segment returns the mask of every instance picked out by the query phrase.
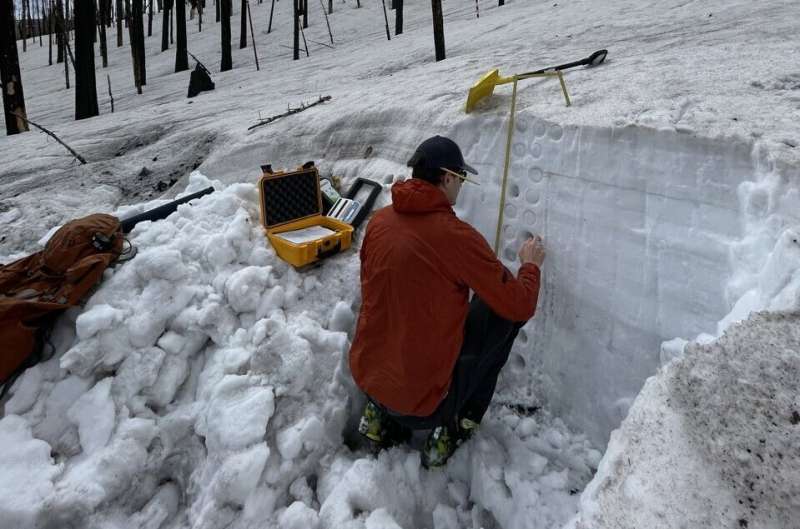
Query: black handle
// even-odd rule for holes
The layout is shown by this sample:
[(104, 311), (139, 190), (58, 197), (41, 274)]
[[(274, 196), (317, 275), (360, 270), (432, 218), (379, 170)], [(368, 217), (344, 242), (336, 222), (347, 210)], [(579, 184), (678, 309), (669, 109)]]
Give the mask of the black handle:
[(153, 209), (131, 217), (120, 220), (123, 233), (128, 233), (134, 228), (137, 223), (145, 221), (154, 221), (164, 219), (177, 210), (178, 206), (215, 191), (213, 187), (209, 187), (200, 191)]
[(587, 65), (595, 66), (600, 64), (605, 61), (608, 51), (604, 49), (595, 52), (588, 57), (580, 60), (552, 67), (524, 73), (517, 76), (522, 77), (527, 75), (540, 74), (549, 71), (554, 71), (567, 69), (578, 66)]
[(371, 211), (378, 196), (383, 188), (379, 183), (371, 180), (359, 177), (346, 193), (345, 198), (354, 199), (361, 187), (365, 185), (371, 187), (370, 193), (367, 199), (361, 206), (355, 217), (351, 223), (354, 229), (357, 229)]

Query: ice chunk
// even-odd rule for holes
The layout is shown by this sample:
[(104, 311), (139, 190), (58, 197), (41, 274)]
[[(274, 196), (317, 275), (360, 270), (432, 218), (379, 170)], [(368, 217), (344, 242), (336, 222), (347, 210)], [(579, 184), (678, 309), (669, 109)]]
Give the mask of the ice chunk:
[(434, 529), (459, 529), (457, 514), (454, 508), (438, 503), (433, 512)]
[(282, 457), (289, 460), (296, 458), (304, 448), (310, 451), (317, 447), (323, 435), (323, 425), (315, 415), (304, 419), (278, 433), (276, 441), (277, 441), (278, 449)]
[(367, 518), (365, 524), (366, 529), (402, 529), (402, 527), (398, 524), (387, 510), (383, 508), (380, 508), (373, 511)]
[(231, 307), (237, 312), (244, 312), (255, 311), (258, 307), (265, 289), (269, 286), (272, 280), (271, 275), (271, 267), (248, 266), (236, 272), (228, 278), (225, 284), (225, 290), (228, 301)]
[(68, 418), (78, 427), (81, 445), (85, 453), (90, 454), (107, 445), (115, 425), (116, 417), (115, 406), (110, 394), (111, 386), (113, 378), (109, 377), (98, 382), (91, 390), (80, 397), (69, 409), (67, 413)]
[(15, 415), (9, 415), (0, 420), (0, 474), (0, 519), (3, 527), (19, 529), (33, 529), (36, 525), (37, 516), (46, 508), (46, 501), (53, 492), (53, 481), (60, 472), (60, 468), (53, 464), (50, 455), (50, 445), (32, 437), (30, 426), (23, 418)]
[(107, 304), (100, 304), (92, 307), (78, 317), (76, 322), (77, 334), (79, 339), (84, 340), (97, 334), (99, 332), (113, 328), (125, 319), (125, 311), (113, 307)]
[(267, 424), (274, 411), (274, 396), (272, 388), (254, 385), (254, 380), (247, 376), (228, 375), (215, 385), (209, 406), (197, 430), (206, 435), (206, 443), (210, 450), (239, 449), (261, 441), (265, 435)]
[(21, 414), (26, 412), (32, 408), (42, 388), (43, 376), (41, 365), (35, 365), (25, 371), (19, 379), (13, 386), (10, 392), (13, 396), (5, 403), (5, 414)]
[(349, 332), (352, 328), (355, 318), (349, 304), (343, 301), (336, 302), (336, 304), (331, 314), (328, 328), (333, 331)]
[(266, 443), (260, 443), (245, 451), (232, 455), (225, 460), (220, 469), (215, 475), (212, 487), (215, 498), (221, 503), (233, 503), (240, 506), (244, 505), (251, 491), (255, 489), (265, 465), (270, 452)]
[(319, 524), (319, 517), (317, 512), (299, 501), (295, 501), (278, 517), (279, 529), (316, 529)]

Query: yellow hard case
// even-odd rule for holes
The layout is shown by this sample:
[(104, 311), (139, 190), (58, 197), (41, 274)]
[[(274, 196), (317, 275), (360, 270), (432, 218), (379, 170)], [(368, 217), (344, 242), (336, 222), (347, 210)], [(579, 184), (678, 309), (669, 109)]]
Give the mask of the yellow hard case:
[[(352, 242), (353, 226), (322, 214), (322, 204), (317, 167), (306, 167), (290, 172), (273, 172), (266, 165), (259, 181), (261, 223), (269, 240), (279, 257), (296, 267), (302, 267), (339, 253), (349, 248)], [(295, 243), (282, 238), (278, 234), (320, 225), (331, 230), (335, 233), (307, 242)]]

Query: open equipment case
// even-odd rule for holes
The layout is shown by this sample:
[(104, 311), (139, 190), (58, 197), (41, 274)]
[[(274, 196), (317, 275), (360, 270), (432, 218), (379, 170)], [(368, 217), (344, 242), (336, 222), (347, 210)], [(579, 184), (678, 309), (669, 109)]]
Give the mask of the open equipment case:
[(269, 240), (279, 257), (296, 267), (304, 267), (348, 249), (351, 245), (354, 230), (367, 216), (382, 188), (378, 183), (359, 177), (345, 197), (355, 197), (365, 185), (371, 189), (367, 198), (360, 203), (348, 198), (353, 214), (347, 217), (350, 223), (326, 214), (333, 208), (323, 205), (319, 174), (312, 161), (294, 171), (273, 172), (271, 165), (263, 165), (258, 185), (260, 198), (261, 223)]

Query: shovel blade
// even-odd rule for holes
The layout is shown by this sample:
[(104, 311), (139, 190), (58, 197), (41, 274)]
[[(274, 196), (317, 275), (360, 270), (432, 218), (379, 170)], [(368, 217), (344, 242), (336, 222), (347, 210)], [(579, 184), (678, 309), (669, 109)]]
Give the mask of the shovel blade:
[(499, 69), (495, 69), (487, 73), (470, 88), (465, 108), (466, 113), (470, 113), (481, 100), (492, 95), (494, 89), (500, 79)]

